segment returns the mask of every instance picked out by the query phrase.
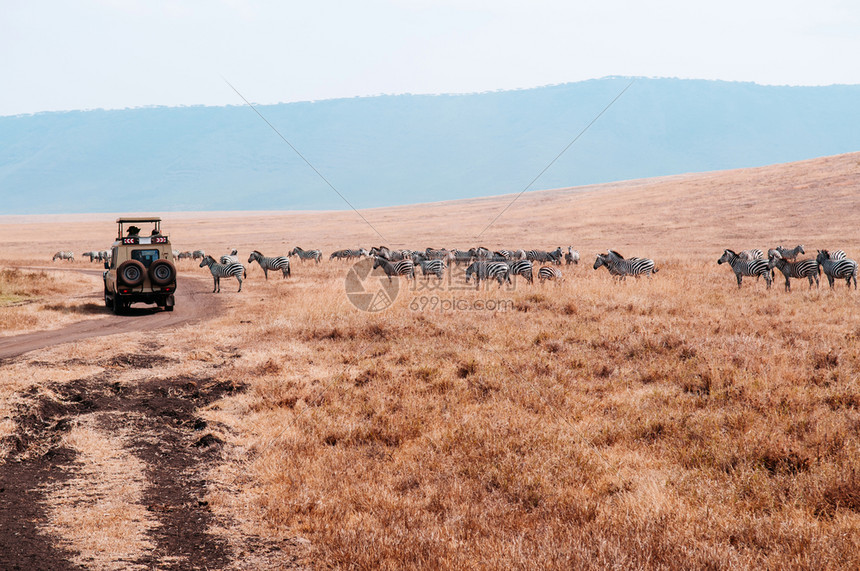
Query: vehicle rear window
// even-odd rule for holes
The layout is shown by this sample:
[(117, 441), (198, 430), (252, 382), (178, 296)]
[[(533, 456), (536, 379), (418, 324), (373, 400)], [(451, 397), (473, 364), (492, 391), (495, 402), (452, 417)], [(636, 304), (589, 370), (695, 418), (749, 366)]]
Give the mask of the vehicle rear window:
[(151, 264), (155, 260), (159, 259), (159, 250), (155, 249), (142, 249), (138, 250), (133, 250), (131, 254), (131, 258), (140, 262), (146, 267), (148, 268)]

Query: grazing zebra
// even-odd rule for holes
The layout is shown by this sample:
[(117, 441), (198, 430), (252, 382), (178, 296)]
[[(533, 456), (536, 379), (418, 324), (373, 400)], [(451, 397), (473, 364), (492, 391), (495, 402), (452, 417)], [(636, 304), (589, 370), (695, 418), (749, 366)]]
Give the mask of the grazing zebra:
[(192, 259), (195, 260), (204, 258), (206, 255), (204, 250), (196, 250), (192, 252)]
[(340, 250), (333, 252), (330, 256), (330, 260), (335, 259), (347, 260), (348, 261), (354, 258), (361, 258), (368, 255), (367, 249), (360, 248), (358, 249), (346, 249)]
[(533, 263), (528, 260), (516, 260), (507, 262), (510, 268), (510, 273), (513, 277), (518, 275), (525, 277), (529, 284), (533, 284), (534, 275), (533, 272)]
[(409, 279), (414, 279), (414, 264), (412, 260), (403, 260), (392, 262), (380, 256), (375, 256), (373, 268), (374, 269), (381, 267), (388, 277), (390, 282), (392, 276), (396, 276), (405, 275)]
[(471, 263), (473, 256), (471, 251), (465, 251), (454, 249), (449, 253), (453, 254), (453, 262), (458, 266), (462, 263)]
[(539, 268), (538, 276), (542, 285), (546, 280), (555, 280), (558, 284), (563, 280), (563, 276), (562, 272), (558, 269), (554, 268), (550, 266), (543, 266)]
[(177, 259), (179, 260), (188, 259), (192, 259), (193, 255), (192, 252), (188, 251), (183, 251), (185, 252), (179, 252), (178, 256), (177, 254)]
[(780, 245), (775, 249), (780, 255), (782, 259), (792, 262), (796, 260), (798, 254), (805, 254), (805, 252), (802, 245), (798, 245), (792, 249), (787, 249)]
[(807, 278), (811, 288), (814, 280), (817, 288), (819, 284), (820, 267), (817, 260), (803, 260), (795, 262), (790, 262), (778, 255), (769, 255), (768, 264), (769, 268), (776, 268), (780, 270), (785, 277), (785, 291), (790, 292), (790, 278)]
[(764, 259), (764, 255), (761, 249), (748, 249), (744, 250), (737, 254), (742, 260), (749, 260)]
[(322, 256), (321, 250), (304, 250), (300, 247), (296, 247), (289, 252), (288, 256), (291, 257), (296, 254), (303, 262), (307, 259), (314, 259), (316, 263), (320, 263)]
[(283, 256), (269, 257), (263, 256), (261, 252), (254, 250), (250, 255), (248, 262), (250, 265), (253, 261), (257, 261), (263, 270), (266, 281), (268, 270), (281, 270), (284, 278), (290, 277), (291, 273), (289, 259)]
[(618, 277), (622, 280), (626, 279), (626, 275), (632, 275), (637, 278), (641, 275), (646, 275), (650, 277), (659, 271), (656, 267), (653, 260), (646, 258), (635, 258), (626, 259), (614, 250), (608, 250), (608, 254), (598, 254), (597, 258), (594, 265), (594, 270), (598, 269), (601, 265), (605, 265), (609, 271), (611, 275)]
[(84, 257), (88, 257), (90, 258), (90, 262), (92, 262), (99, 259), (99, 252), (95, 251), (87, 251), (89, 252), (85, 252), (81, 255), (82, 259)]
[(828, 279), (830, 287), (833, 288), (835, 279), (846, 279), (846, 284), (850, 288), (852, 279), (853, 279), (855, 290), (857, 289), (857, 262), (853, 260), (845, 258), (836, 258), (826, 250), (819, 250), (817, 256), (816, 260), (823, 270)]
[(239, 287), (238, 292), (241, 292), (243, 279), (247, 274), (245, 267), (241, 263), (223, 264), (218, 263), (212, 256), (206, 255), (198, 267), (208, 266), (213, 277), (214, 283), (213, 293), (220, 292), (220, 277), (235, 276), (239, 283)]
[(562, 257), (562, 251), (560, 246), (556, 250), (549, 252), (550, 251), (530, 250), (525, 252), (526, 256), (526, 259), (543, 263), (549, 263), (560, 264)]
[(510, 266), (504, 262), (474, 261), (465, 271), (466, 283), (469, 283), (471, 277), (474, 273), (476, 281), (477, 288), (480, 289), (480, 282), (482, 279), (486, 280), (497, 279), (500, 288), (504, 282), (511, 283), (510, 274)]
[(580, 255), (578, 251), (572, 249), (572, 246), (568, 246), (568, 251), (565, 255), (565, 259), (566, 265), (574, 264), (578, 264), (580, 260)]
[(58, 259), (63, 260), (74, 261), (74, 256), (73, 252), (67, 251), (60, 251), (53, 254), (52, 262)]
[(717, 264), (729, 263), (733, 270), (737, 278), (738, 288), (741, 287), (743, 276), (764, 276), (767, 285), (767, 289), (770, 289), (772, 282), (771, 269), (766, 261), (762, 259), (744, 259), (732, 250), (726, 249), (723, 254), (718, 260)]
[(435, 274), (439, 280), (443, 279), (444, 272), (447, 267), (441, 259), (434, 259), (432, 260), (422, 260), (417, 262), (421, 269), (425, 279), (429, 279), (429, 274)]

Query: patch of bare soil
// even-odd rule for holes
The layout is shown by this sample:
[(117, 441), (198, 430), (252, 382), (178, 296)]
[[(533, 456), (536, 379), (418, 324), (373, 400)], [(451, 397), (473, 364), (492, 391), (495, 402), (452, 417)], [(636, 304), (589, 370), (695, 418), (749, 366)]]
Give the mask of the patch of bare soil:
[[(0, 470), (0, 569), (76, 569), (89, 567), (87, 557), (51, 535), (45, 502), (47, 491), (74, 477), (80, 471), (76, 451), (62, 444), (63, 435), (88, 414), (98, 430), (131, 433), (126, 450), (145, 464), (146, 486), (140, 501), (157, 524), (148, 528), (148, 541), (156, 546), (133, 561), (115, 562), (118, 566), (167, 569), (219, 569), (243, 566), (233, 560), (236, 542), (231, 546), (224, 537), (210, 532), (210, 528), (227, 522), (217, 522), (204, 498), (207, 490), (206, 472), (221, 460), (222, 441), (208, 429), (207, 423), (195, 414), (198, 409), (226, 395), (245, 390), (243, 386), (210, 378), (181, 377), (169, 378), (154, 376), (132, 383), (119, 383), (110, 368), (135, 367), (143, 370), (159, 366), (162, 356), (128, 353), (105, 361), (106, 371), (90, 377), (30, 390), (24, 397), (16, 416), (17, 432), (0, 443), (0, 447), (10, 451)], [(241, 550), (278, 552), (281, 547), (258, 538), (246, 538), (239, 546)]]

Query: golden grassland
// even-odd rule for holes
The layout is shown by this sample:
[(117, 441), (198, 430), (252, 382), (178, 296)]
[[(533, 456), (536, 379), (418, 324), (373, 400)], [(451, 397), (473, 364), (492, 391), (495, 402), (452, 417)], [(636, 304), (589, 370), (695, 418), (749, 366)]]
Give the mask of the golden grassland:
[[(246, 391), (215, 402), (202, 412), (225, 442), (224, 462), (211, 471), (208, 501), (216, 514), (235, 524), (222, 532), (308, 538), (310, 565), (363, 568), (857, 568), (860, 564), (860, 294), (842, 284), (810, 290), (803, 279), (785, 294), (780, 276), (771, 291), (748, 277), (739, 291), (729, 268), (715, 264), (723, 248), (790, 246), (844, 248), (852, 258), (860, 256), (860, 158), (857, 154), (779, 166), (525, 195), (479, 239), (474, 238), (511, 197), (363, 212), (391, 246), (555, 247), (571, 244), (583, 253), (583, 264), (564, 270), (564, 283), (461, 290), (458, 280), (433, 296), (462, 303), (462, 310), (415, 310), (412, 302), (426, 293), (403, 286), (393, 306), (379, 313), (358, 312), (343, 293), (348, 263), (293, 263), (293, 278), (265, 280), (255, 264), (241, 294), (233, 281), (222, 281), (224, 310), (212, 320), (155, 335), (98, 339), (43, 350), (0, 366), (0, 374), (14, 380), (2, 393), (5, 430), (13, 401), (28, 387), (102, 370), (126, 384), (154, 374), (168, 378), (220, 378), (248, 386)], [(352, 247), (383, 242), (352, 213), (184, 218), (165, 224), (175, 241), (221, 253), (229, 247), (273, 253), (286, 247)], [(660, 272), (653, 278), (614, 283), (604, 269), (592, 271), (593, 253), (608, 247), (655, 259)], [(39, 223), (0, 226), (8, 243), (33, 235), (33, 247), (11, 247), (2, 253), (11, 267), (67, 247), (62, 240), (49, 241)], [(96, 472), (110, 475), (119, 436), (102, 453), (84, 424), (67, 438)], [(106, 352), (143, 353), (155, 351), (169, 358), (158, 370), (113, 372), (96, 363)], [(101, 526), (89, 514), (65, 515), (61, 494), (50, 507), (55, 526)], [(113, 513), (132, 513), (138, 489), (129, 484), (113, 505)], [(72, 234), (82, 250), (95, 248), (93, 229)], [(478, 301), (502, 302), (503, 310), (469, 310)], [(183, 261), (180, 275), (207, 275), (205, 270)], [(129, 531), (142, 550), (147, 541)], [(112, 237), (112, 218), (101, 224)], [(116, 547), (127, 558), (131, 543)], [(75, 221), (51, 222), (72, 229)]]

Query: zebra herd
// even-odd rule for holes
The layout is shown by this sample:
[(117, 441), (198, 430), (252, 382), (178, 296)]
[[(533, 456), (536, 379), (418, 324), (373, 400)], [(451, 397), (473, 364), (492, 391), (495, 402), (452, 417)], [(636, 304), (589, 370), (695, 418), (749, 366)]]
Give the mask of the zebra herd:
[(811, 289), (814, 282), (817, 288), (820, 283), (820, 275), (823, 270), (832, 289), (836, 279), (845, 279), (849, 288), (853, 280), (855, 291), (857, 287), (857, 262), (848, 258), (843, 250), (830, 251), (826, 250), (817, 250), (816, 258), (797, 260), (798, 255), (806, 253), (802, 244), (790, 249), (779, 246), (768, 250), (768, 255), (766, 260), (761, 249), (742, 250), (739, 254), (730, 249), (725, 249), (723, 255), (717, 260), (718, 264), (728, 263), (736, 275), (737, 285), (741, 287), (743, 277), (764, 277), (767, 289), (771, 287), (775, 269), (780, 271), (785, 279), (785, 291), (789, 292), (791, 288), (790, 279), (807, 279)]

